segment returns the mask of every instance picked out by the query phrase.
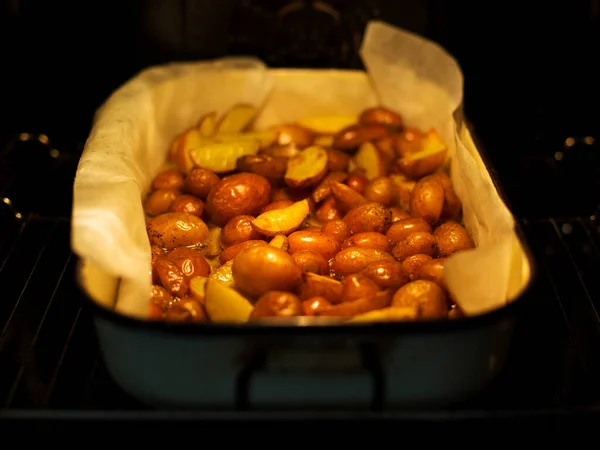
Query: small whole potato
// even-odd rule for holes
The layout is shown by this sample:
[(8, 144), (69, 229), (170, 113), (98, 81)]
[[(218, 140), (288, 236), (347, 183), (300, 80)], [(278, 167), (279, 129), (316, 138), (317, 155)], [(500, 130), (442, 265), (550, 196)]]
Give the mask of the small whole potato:
[(394, 198), (392, 185), (390, 179), (387, 177), (384, 176), (375, 178), (368, 183), (363, 194), (366, 200), (370, 202), (382, 203), (384, 206), (388, 206), (392, 205)]
[(356, 300), (361, 298), (373, 296), (375, 294), (379, 291), (379, 287), (371, 278), (356, 274), (351, 274), (342, 281), (343, 290), (342, 291), (342, 300), (343, 302)]
[(350, 247), (357, 247), (374, 249), (389, 253), (391, 249), (391, 243), (385, 235), (375, 232), (361, 232), (353, 235), (348, 238), (341, 244), (341, 250)]
[(417, 274), (421, 266), (426, 263), (432, 260), (432, 257), (426, 254), (416, 254), (405, 258), (402, 262), (402, 266), (409, 275), (411, 280), (419, 278)]
[(322, 228), (322, 233), (332, 238), (340, 244), (345, 240), (351, 235), (350, 230), (348, 226), (344, 221), (340, 219), (328, 221)]
[(277, 133), (277, 145), (282, 146), (293, 145), (297, 147), (302, 148), (312, 145), (314, 138), (314, 134), (312, 131), (297, 124), (284, 124), (273, 127), (273, 128)]
[(431, 233), (433, 228), (424, 220), (420, 218), (408, 218), (402, 219), (392, 224), (387, 231), (386, 236), (392, 243), (397, 243), (402, 241), (408, 237), (412, 233), (421, 231)]
[(333, 183), (331, 186), (331, 191), (336, 203), (337, 209), (344, 214), (357, 207), (368, 203), (364, 196), (363, 196), (346, 185), (341, 183)]
[(224, 264), (229, 261), (233, 259), (240, 253), (244, 250), (257, 246), (263, 245), (267, 245), (267, 242), (263, 240), (248, 240), (228, 247), (223, 250), (219, 256), (219, 263)]
[(158, 173), (154, 178), (151, 185), (152, 190), (167, 189), (177, 190), (175, 191), (181, 190), (184, 186), (184, 180), (183, 176), (176, 170), (172, 169), (168, 169)]
[(151, 245), (154, 245), (169, 250), (179, 247), (184, 247), (202, 244), (209, 238), (209, 231), (207, 226), (202, 219), (187, 213), (172, 212), (159, 215), (148, 220), (146, 226)]
[(313, 297), (306, 300), (302, 302), (302, 307), (303, 315), (312, 316), (316, 315), (321, 310), (326, 309), (332, 306), (332, 305), (326, 298), (317, 296), (318, 297)]
[(389, 254), (379, 250), (356, 247), (349, 247), (336, 254), (331, 264), (331, 270), (339, 277), (347, 276), (347, 275), (360, 272), (363, 269), (371, 262), (383, 260), (393, 260), (393, 257)]
[(427, 319), (439, 319), (448, 317), (448, 306), (445, 294), (441, 288), (436, 283), (426, 280), (416, 280), (408, 283), (397, 290), (392, 299), (392, 306), (405, 307), (411, 307), (415, 306), (419, 307), (419, 317)]
[(208, 318), (201, 304), (195, 299), (191, 297), (185, 297), (171, 306), (167, 311), (165, 317), (167, 321), (182, 322), (207, 322)]
[(400, 262), (409, 257), (418, 254), (425, 254), (432, 257), (436, 256), (438, 250), (437, 246), (437, 242), (435, 238), (431, 233), (425, 232), (414, 232), (409, 235), (402, 241), (395, 245), (392, 251), (392, 255)]
[(292, 317), (302, 315), (302, 304), (299, 298), (291, 292), (279, 291), (270, 291), (261, 296), (256, 303), (250, 315), (250, 319), (253, 319), (265, 317)]
[(415, 153), (423, 149), (423, 142), (425, 135), (419, 130), (415, 128), (405, 128), (401, 133), (396, 136), (395, 141), (395, 148), (397, 156), (400, 158), (404, 157), (412, 153)]
[(364, 175), (356, 174), (350, 174), (346, 180), (346, 185), (356, 192), (360, 194), (364, 194), (366, 187), (368, 183), (368, 179)]
[(438, 226), (434, 231), (433, 235), (437, 241), (437, 245), (439, 249), (440, 256), (448, 256), (458, 251), (470, 249), (476, 247), (468, 231), (461, 225), (454, 221), (447, 221)]
[(184, 185), (186, 192), (196, 196), (202, 199), (206, 199), (210, 191), (220, 180), (216, 174), (206, 169), (200, 168), (194, 168), (189, 173), (185, 179)]
[(345, 215), (343, 219), (348, 225), (351, 233), (370, 232), (386, 233), (391, 223), (391, 212), (385, 207), (378, 203), (368, 203), (352, 209)]
[(316, 309), (315, 315), (320, 316), (349, 317), (384, 308), (389, 307), (392, 297), (392, 293), (389, 289), (385, 291), (379, 291), (372, 295), (367, 297), (363, 297), (352, 301), (343, 302), (328, 308)]
[(428, 224), (433, 224), (439, 221), (442, 211), (444, 203), (444, 191), (440, 183), (434, 180), (428, 179), (421, 179), (415, 185), (410, 198), (410, 212), (411, 216), (424, 219)]
[(410, 281), (409, 276), (402, 264), (392, 259), (386, 259), (372, 262), (359, 272), (361, 275), (371, 279), (382, 289), (396, 289)]
[(197, 197), (190, 195), (179, 195), (171, 204), (169, 210), (172, 212), (183, 212), (191, 214), (196, 216), (201, 217), (204, 210), (204, 202)]
[(213, 187), (208, 195), (206, 202), (206, 209), (212, 219), (217, 225), (222, 226), (226, 224), (228, 220), (238, 215), (249, 215), (256, 216), (264, 206), (270, 202), (271, 187), (267, 179), (259, 175), (243, 172), (226, 177), (220, 181)]
[(425, 178), (436, 181), (440, 183), (444, 191), (444, 204), (442, 210), (441, 217), (445, 219), (455, 219), (459, 217), (462, 209), (462, 204), (454, 189), (451, 181), (447, 174), (443, 172), (437, 172)]
[(144, 210), (148, 215), (155, 216), (168, 212), (172, 204), (179, 195), (179, 192), (172, 189), (160, 189), (154, 191), (149, 194), (144, 203)]
[(436, 258), (425, 262), (418, 267), (416, 273), (416, 278), (432, 281), (436, 283), (441, 286), (443, 286), (443, 276), (444, 264), (447, 258)]
[(221, 242), (224, 247), (235, 245), (250, 240), (258, 240), (264, 237), (252, 227), (252, 221), (256, 218), (249, 215), (239, 215), (230, 219), (223, 228), (221, 234)]
[(328, 262), (321, 254), (310, 251), (297, 251), (291, 255), (294, 261), (303, 272), (308, 272), (315, 273), (320, 275), (324, 275), (328, 273)]
[(339, 250), (339, 243), (331, 237), (320, 231), (315, 231), (301, 230), (290, 234), (288, 237), (290, 255), (299, 251), (310, 251), (321, 255), (327, 261), (336, 255)]
[(176, 297), (184, 297), (188, 292), (189, 288), (189, 284), (185, 276), (175, 263), (166, 259), (159, 259), (156, 263), (155, 267), (160, 279), (162, 286), (172, 295)]
[(275, 180), (282, 179), (287, 168), (287, 158), (281, 157), (275, 157), (263, 154), (264, 155), (248, 155), (240, 157), (237, 161), (237, 170), (241, 172), (248, 172), (257, 174), (271, 180)]
[(200, 276), (207, 277), (210, 273), (210, 266), (204, 257), (196, 250), (185, 247), (178, 247), (169, 252), (165, 258), (170, 261), (176, 264), (184, 276), (188, 281), (195, 276)]
[(376, 123), (369, 123), (367, 124), (357, 124), (351, 125), (341, 130), (334, 136), (333, 145), (334, 148), (342, 150), (352, 150), (357, 148), (365, 142), (372, 141), (376, 141), (385, 138), (390, 133), (386, 126)]
[[(392, 224), (401, 220), (406, 219), (410, 217), (410, 214), (406, 211), (398, 207), (392, 207), (388, 209), (391, 211), (392, 216), (391, 220)], [(389, 229), (388, 232), (389, 234)]]
[(300, 291), (300, 299), (305, 300), (316, 297), (325, 298), (329, 303), (334, 304), (342, 302), (342, 295), (343, 287), (341, 282), (329, 276), (323, 276), (312, 273), (305, 273), (303, 282)]
[(364, 124), (379, 124), (394, 128), (402, 128), (403, 124), (403, 120), (399, 114), (384, 107), (374, 107), (363, 110), (359, 117), (359, 123)]
[(236, 287), (245, 293), (256, 298), (270, 291), (292, 291), (299, 286), (302, 280), (302, 271), (295, 263), (291, 255), (282, 250), (270, 245), (258, 245), (240, 252), (233, 261), (232, 272)]
[(348, 165), (350, 161), (350, 155), (341, 151), (333, 149), (328, 149), (328, 170), (331, 172), (346, 172)]
[(342, 183), (346, 179), (348, 175), (344, 172), (331, 172), (327, 174), (315, 188), (312, 193), (312, 199), (318, 203), (330, 196), (331, 192), (331, 187), (333, 183)]
[(341, 215), (339, 211), (334, 197), (328, 197), (315, 212), (315, 216), (318, 221), (325, 224), (331, 221), (341, 220)]
[(153, 285), (151, 288), (151, 302), (159, 307), (163, 311), (170, 306), (174, 299), (172, 295), (163, 287), (159, 285)]

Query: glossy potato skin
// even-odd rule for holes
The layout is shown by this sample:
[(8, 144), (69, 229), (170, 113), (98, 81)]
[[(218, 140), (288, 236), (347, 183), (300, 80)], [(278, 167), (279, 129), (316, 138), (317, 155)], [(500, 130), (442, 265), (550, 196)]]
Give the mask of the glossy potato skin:
[(186, 177), (184, 183), (185, 191), (202, 199), (206, 199), (211, 189), (219, 182), (220, 178), (214, 173), (208, 170), (201, 168), (193, 168)]
[(411, 194), (410, 201), (410, 214), (414, 217), (421, 218), (431, 225), (438, 222), (442, 213), (444, 202), (444, 191), (440, 183), (434, 180), (421, 179), (415, 186)]
[(330, 266), (333, 273), (340, 277), (359, 272), (363, 269), (371, 262), (389, 259), (390, 260), (394, 258), (389, 254), (379, 250), (356, 247), (349, 247), (336, 254)]
[(359, 272), (361, 275), (371, 279), (382, 289), (397, 289), (411, 280), (410, 279), (409, 273), (405, 270), (402, 264), (392, 259), (385, 259), (372, 262), (367, 265)]
[(251, 313), (249, 318), (254, 319), (264, 317), (292, 317), (302, 315), (302, 304), (299, 298), (292, 293), (284, 291), (271, 291), (264, 294), (257, 300)]
[(284, 251), (268, 245), (258, 245), (240, 252), (233, 260), (232, 271), (236, 286), (245, 293), (256, 298), (270, 291), (293, 291), (302, 282), (302, 271), (295, 263), (291, 255)]
[(255, 218), (254, 216), (246, 215), (239, 215), (230, 219), (222, 229), (221, 238), (221, 242), (224, 247), (227, 247), (242, 243), (251, 240), (257, 240), (262, 239), (263, 236), (252, 227), (252, 222)]
[(150, 193), (144, 203), (144, 210), (148, 215), (155, 216), (162, 214), (168, 211), (173, 203), (179, 195), (178, 191), (171, 189), (160, 189)]
[(382, 205), (377, 203), (367, 203), (351, 210), (344, 216), (343, 220), (348, 224), (349, 228), (352, 233), (371, 232), (385, 233), (391, 224), (391, 211), (390, 211)]
[(395, 245), (392, 251), (392, 255), (400, 262), (411, 256), (418, 254), (424, 254), (432, 257), (437, 256), (438, 249), (436, 238), (431, 233), (425, 232), (414, 232), (409, 235), (402, 241)]
[(202, 276), (207, 277), (210, 273), (210, 266), (204, 257), (196, 250), (185, 247), (178, 247), (169, 252), (164, 258), (172, 262), (177, 266), (188, 281), (195, 276)]
[(441, 256), (449, 256), (458, 251), (470, 249), (476, 247), (470, 235), (466, 229), (455, 221), (447, 221), (436, 228), (433, 235), (436, 239), (438, 248)]
[(151, 184), (151, 190), (168, 189), (178, 191), (182, 189), (184, 185), (184, 179), (183, 175), (176, 170), (172, 169), (168, 169), (158, 173), (154, 178)]
[(180, 195), (172, 202), (169, 211), (174, 212), (182, 212), (191, 214), (201, 218), (204, 210), (204, 202), (200, 199), (194, 196), (190, 195)]
[(322, 255), (325, 260), (331, 259), (339, 250), (339, 245), (336, 240), (320, 231), (311, 231), (301, 230), (293, 233), (288, 236), (289, 246), (289, 252), (292, 254), (299, 251), (310, 251)]
[(385, 236), (393, 243), (397, 243), (402, 241), (408, 237), (411, 234), (415, 232), (426, 232), (431, 233), (433, 228), (424, 220), (420, 218), (413, 218), (409, 217), (392, 223)]
[(424, 319), (438, 319), (447, 318), (448, 314), (448, 306), (446, 296), (440, 286), (433, 282), (426, 280), (415, 280), (401, 287), (394, 295), (392, 301), (392, 306), (408, 307), (413, 306), (418, 306), (419, 310), (419, 316)]
[(389, 253), (391, 249), (391, 243), (385, 235), (377, 232), (361, 232), (353, 235), (348, 238), (342, 243), (341, 248), (344, 249), (350, 247), (357, 247), (374, 249)]
[(328, 262), (321, 254), (310, 251), (303, 250), (305, 251), (299, 251), (292, 253), (292, 257), (297, 265), (301, 268), (302, 272), (308, 272), (315, 273), (320, 275), (324, 275), (328, 273)]
[(162, 214), (148, 220), (146, 226), (151, 245), (157, 246), (169, 250), (179, 247), (190, 246), (201, 244), (207, 240), (209, 233), (207, 225), (199, 218), (187, 213), (174, 212)]
[(170, 306), (165, 315), (165, 319), (168, 321), (181, 322), (208, 322), (208, 317), (202, 305), (198, 301), (191, 297), (186, 297)]
[(259, 175), (245, 172), (228, 176), (220, 181), (213, 187), (208, 195), (206, 202), (206, 209), (212, 220), (218, 225), (222, 226), (226, 224), (228, 220), (238, 215), (249, 215), (256, 216), (264, 206), (269, 203), (271, 191), (271, 187), (267, 179)]

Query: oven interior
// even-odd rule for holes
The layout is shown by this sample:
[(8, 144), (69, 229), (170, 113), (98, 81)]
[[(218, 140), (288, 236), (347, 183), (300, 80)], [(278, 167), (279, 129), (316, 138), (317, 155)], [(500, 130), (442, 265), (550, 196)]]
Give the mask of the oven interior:
[[(525, 416), (549, 419), (577, 417), (600, 409), (600, 206), (600, 126), (598, 73), (593, 59), (598, 49), (598, 2), (590, 1), (569, 2), (570, 7), (532, 4), (517, 15), (510, 13), (517, 2), (504, 2), (492, 12), (465, 2), (384, 2), (223, 1), (211, 10), (207, 1), (178, 1), (168, 8), (156, 1), (130, 1), (109, 1), (95, 8), (93, 22), (72, 20), (72, 15), (85, 14), (82, 7), (42, 1), (3, 2), (0, 50), (9, 81), (0, 88), (6, 123), (0, 128), (1, 155), (0, 166), (0, 298), (0, 410), (5, 417), (18, 421), (65, 418), (162, 420), (163, 414), (140, 404), (121, 391), (109, 377), (99, 353), (90, 314), (75, 283), (75, 258), (69, 249), (69, 221), (74, 173), (95, 109), (112, 90), (144, 66), (166, 61), (213, 57), (228, 54), (256, 54), (272, 66), (361, 68), (356, 51), (364, 23), (374, 16), (437, 40), (459, 59), (465, 74), (465, 111), (490, 159), (537, 262), (537, 275), (518, 320), (509, 358), (499, 378), (481, 395), (451, 409), (395, 414), (406, 421), (439, 422), (461, 418), (517, 421)], [(181, 414), (180, 420), (206, 418), (208, 413), (190, 412)]]

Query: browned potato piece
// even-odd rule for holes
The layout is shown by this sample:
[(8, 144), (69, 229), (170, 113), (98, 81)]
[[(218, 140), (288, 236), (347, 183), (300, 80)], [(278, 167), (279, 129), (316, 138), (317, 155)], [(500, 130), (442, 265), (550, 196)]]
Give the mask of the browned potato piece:
[(430, 225), (422, 219), (418, 218), (409, 218), (411, 217), (392, 223), (385, 236), (393, 243), (397, 243), (402, 241), (408, 237), (412, 233), (421, 231), (431, 233), (432, 229)]
[(239, 253), (247, 249), (257, 246), (263, 245), (267, 245), (267, 242), (263, 240), (249, 240), (228, 247), (223, 250), (219, 256), (219, 260), (220, 264), (224, 264), (229, 261), (234, 259)]
[(265, 148), (261, 150), (261, 153), (272, 157), (279, 158), (284, 158), (288, 159), (297, 156), (301, 152), (300, 148), (293, 144), (289, 144), (284, 146), (272, 145)]
[(302, 281), (302, 272), (288, 253), (273, 246), (267, 245), (260, 245), (241, 251), (233, 261), (232, 271), (236, 287), (250, 296), (258, 297), (272, 290), (293, 291)]
[(340, 211), (345, 213), (356, 207), (366, 204), (367, 200), (360, 194), (348, 186), (340, 183), (332, 183), (331, 186), (331, 191)]
[(375, 107), (366, 109), (359, 115), (359, 124), (378, 124), (393, 128), (400, 128), (404, 125), (401, 116), (395, 112), (383, 107)]
[(346, 185), (358, 193), (362, 195), (364, 192), (368, 183), (368, 179), (360, 173), (351, 173), (346, 180)]
[(413, 128), (405, 128), (402, 132), (395, 137), (395, 141), (394, 143), (397, 156), (401, 158), (413, 153), (420, 151), (423, 147), (423, 140), (425, 136), (420, 130)]
[(293, 233), (288, 236), (289, 246), (289, 252), (292, 254), (299, 251), (310, 251), (322, 255), (325, 260), (331, 259), (339, 250), (339, 243), (331, 237), (319, 231), (313, 231), (301, 230)]
[(181, 271), (184, 276), (189, 281), (192, 277), (199, 276), (207, 277), (210, 273), (210, 267), (208, 263), (198, 251), (185, 247), (179, 247), (172, 250), (165, 258), (174, 263)]
[(325, 200), (317, 210), (315, 216), (318, 221), (322, 223), (327, 223), (336, 220), (340, 220), (342, 217), (338, 208), (334, 197), (330, 197)]
[(433, 173), (442, 167), (447, 157), (447, 149), (438, 133), (434, 130), (430, 130), (422, 141), (422, 149), (417, 152), (408, 154), (397, 160), (396, 166), (402, 173), (411, 178), (417, 179)]
[(366, 297), (371, 297), (379, 291), (379, 286), (370, 278), (357, 274), (351, 274), (342, 281), (342, 302), (352, 301)]
[(206, 208), (213, 221), (218, 225), (222, 226), (226, 224), (228, 220), (238, 215), (255, 215), (270, 201), (271, 187), (267, 179), (259, 175), (243, 172), (226, 177), (217, 183), (211, 190), (206, 201)]
[(455, 191), (454, 191), (452, 183), (448, 175), (442, 172), (437, 172), (425, 178), (434, 180), (440, 183), (444, 191), (444, 203), (441, 215), (442, 218), (447, 219), (455, 219), (459, 217), (462, 208), (462, 204)]
[(322, 229), (322, 233), (332, 238), (340, 244), (351, 235), (350, 230), (347, 224), (343, 220), (335, 219), (337, 220), (332, 220), (326, 223), (325, 224)]
[(277, 132), (277, 145), (282, 146), (293, 145), (297, 147), (302, 148), (312, 145), (314, 137), (314, 133), (310, 130), (297, 124), (283, 124), (272, 127), (273, 130)]
[(320, 275), (324, 275), (328, 273), (328, 263), (326, 259), (320, 254), (314, 252), (308, 251), (298, 251), (294, 253), (293, 252), (292, 257), (297, 265), (301, 268), (302, 272), (308, 272), (315, 273)]
[(417, 254), (425, 254), (431, 256), (431, 257), (436, 256), (438, 250), (437, 246), (437, 242), (435, 238), (431, 233), (425, 232), (414, 232), (409, 235), (402, 241), (396, 244), (392, 250), (392, 254), (397, 260), (401, 262), (408, 257)]
[(202, 199), (206, 199), (210, 191), (220, 180), (216, 174), (206, 169), (200, 168), (193, 168), (185, 178), (185, 190), (190, 193)]
[(436, 258), (425, 262), (418, 267), (416, 273), (417, 278), (432, 281), (436, 283), (441, 286), (443, 286), (443, 274), (444, 264), (447, 258)]
[(313, 146), (305, 149), (296, 156), (289, 159), (287, 165), (287, 169), (285, 173), (284, 180), (287, 185), (294, 188), (304, 187), (316, 185), (323, 177), (327, 173), (328, 159), (328, 155), (326, 150), (318, 146)]
[(379, 250), (356, 247), (350, 247), (339, 252), (334, 258), (331, 264), (331, 269), (336, 275), (340, 277), (359, 272), (363, 269), (370, 263), (376, 261), (393, 259), (391, 255)]
[(392, 224), (399, 221), (410, 217), (410, 214), (406, 211), (398, 207), (392, 207), (388, 209), (391, 211), (392, 215)]
[(186, 322), (207, 322), (208, 318), (202, 306), (198, 301), (191, 297), (185, 297), (178, 302), (173, 304), (167, 311), (165, 317), (167, 321)]
[(402, 262), (402, 266), (409, 275), (411, 280), (415, 279), (420, 278), (417, 274), (421, 266), (426, 263), (432, 260), (432, 257), (426, 254), (416, 254), (405, 258)]
[(260, 155), (246, 155), (237, 159), (237, 170), (240, 172), (248, 172), (257, 174), (271, 180), (277, 180), (282, 179), (286, 171), (288, 159), (283, 157), (274, 157), (264, 154)]
[(347, 154), (341, 151), (333, 149), (327, 149), (328, 155), (328, 171), (333, 172), (346, 172), (350, 161), (350, 156)]
[(322, 201), (326, 198), (331, 194), (331, 187), (333, 183), (342, 183), (347, 178), (347, 174), (343, 172), (331, 172), (326, 175), (316, 188), (314, 190), (312, 194), (313, 200), (318, 203)]
[(388, 177), (379, 177), (370, 181), (367, 185), (363, 194), (366, 200), (370, 202), (375, 202), (383, 204), (385, 206), (391, 206), (394, 200), (393, 190), (391, 182)]
[(201, 217), (204, 210), (204, 202), (197, 197), (190, 195), (179, 195), (171, 204), (169, 210), (172, 212), (179, 212), (188, 213), (196, 216)]
[(351, 210), (344, 216), (343, 220), (348, 224), (349, 228), (352, 233), (366, 232), (370, 231), (372, 232), (385, 233), (391, 223), (391, 212), (381, 204), (375, 203), (369, 203), (356, 207)]
[(329, 276), (323, 276), (312, 273), (304, 273), (304, 281), (300, 290), (300, 297), (302, 300), (306, 300), (317, 297), (326, 299), (329, 303), (334, 304), (340, 303), (342, 300), (342, 295), (343, 287), (341, 282)]
[(151, 288), (151, 302), (158, 306), (162, 310), (168, 308), (173, 301), (173, 297), (164, 287), (157, 285), (153, 285)]
[(370, 180), (386, 175), (388, 171), (387, 165), (380, 151), (370, 142), (364, 142), (354, 156), (353, 160), (359, 168), (364, 170), (366, 178)]
[(427, 319), (436, 319), (447, 318), (448, 314), (448, 307), (445, 294), (441, 288), (437, 284), (427, 280), (416, 280), (408, 283), (403, 286), (393, 295), (392, 306), (407, 307), (414, 306), (418, 306), (420, 310), (420, 317)]
[(315, 311), (315, 315), (322, 316), (334, 316), (349, 317), (375, 310), (381, 309), (389, 306), (392, 298), (392, 292), (388, 290), (384, 291), (380, 291), (370, 296), (351, 301), (345, 302), (326, 308), (318, 309)]
[(278, 234), (288, 234), (298, 229), (304, 222), (310, 211), (310, 207), (307, 199), (304, 199), (283, 208), (267, 211), (260, 214), (257, 218), (252, 221), (252, 226), (260, 233), (266, 236), (274, 236)]
[(471, 237), (466, 229), (455, 221), (447, 221), (436, 228), (433, 235), (437, 241), (437, 245), (441, 256), (448, 256), (458, 251), (470, 249), (476, 247)]
[(444, 202), (444, 192), (441, 184), (436, 181), (429, 179), (421, 179), (415, 186), (412, 192), (410, 200), (410, 212), (411, 216), (424, 219), (428, 224), (433, 224), (439, 221), (441, 215)]
[(160, 172), (155, 176), (152, 182), (151, 186), (152, 190), (169, 189), (177, 191), (182, 189), (184, 185), (184, 180), (183, 176), (176, 170), (172, 169), (168, 169)]
[(410, 199), (414, 188), (416, 184), (416, 181), (408, 179), (403, 175), (397, 174), (393, 174), (389, 176), (392, 186), (394, 193), (395, 200), (397, 205), (406, 210), (410, 209)]
[(155, 217), (148, 220), (146, 227), (151, 245), (155, 245), (169, 250), (178, 247), (191, 246), (201, 244), (205, 242), (209, 235), (209, 230), (205, 223), (199, 218), (190, 214), (184, 213), (173, 212), (163, 214)]
[(256, 303), (253, 310), (250, 315), (250, 319), (254, 319), (264, 317), (292, 317), (302, 315), (302, 305), (300, 299), (292, 293), (283, 291), (270, 291), (261, 296)]
[(360, 271), (360, 275), (367, 277), (374, 281), (381, 289), (396, 289), (403, 285), (409, 281), (409, 276), (401, 264), (393, 259), (386, 259), (369, 263), (364, 269)]
[(375, 232), (360, 232), (362, 233), (357, 233), (348, 238), (342, 243), (341, 248), (342, 249), (353, 247), (369, 248), (379, 250), (388, 253), (391, 251), (391, 243), (385, 235)]
[(179, 195), (178, 191), (170, 189), (159, 189), (149, 194), (144, 203), (144, 209), (147, 215), (156, 216), (162, 214), (168, 211), (172, 204)]
[(314, 297), (309, 299), (302, 302), (302, 307), (303, 315), (314, 316), (319, 310), (329, 308), (332, 304), (323, 297)]
[(249, 215), (239, 215), (230, 219), (223, 228), (221, 234), (221, 242), (224, 247), (227, 247), (242, 243), (251, 240), (259, 240), (264, 237), (252, 227), (252, 222), (255, 218)]
[(266, 212), (280, 209), (288, 207), (294, 204), (294, 201), (290, 200), (280, 200), (276, 201), (273, 201), (268, 204), (264, 207), (262, 209), (259, 214), (262, 214)]
[(369, 124), (357, 124), (351, 125), (341, 130), (334, 136), (333, 145), (334, 148), (342, 150), (352, 150), (357, 148), (365, 142), (379, 140), (389, 135), (389, 130), (384, 126), (377, 123), (371, 123)]
[(166, 259), (160, 259), (156, 262), (155, 266), (162, 285), (171, 295), (178, 297), (183, 297), (188, 293), (189, 287), (189, 283), (184, 275), (175, 263)]

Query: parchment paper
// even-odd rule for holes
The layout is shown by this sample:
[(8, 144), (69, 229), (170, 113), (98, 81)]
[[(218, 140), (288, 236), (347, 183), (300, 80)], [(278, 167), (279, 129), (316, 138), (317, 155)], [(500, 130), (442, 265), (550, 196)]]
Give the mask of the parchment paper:
[[(302, 84), (295, 78), (279, 77), (275, 86), (271, 74), (260, 61), (252, 59), (230, 59), (204, 63), (167, 65), (146, 70), (116, 91), (98, 112), (92, 132), (86, 144), (75, 179), (72, 230), (72, 246), (75, 253), (110, 274), (122, 278), (116, 309), (121, 313), (142, 317), (147, 316), (150, 285), (150, 248), (146, 233), (141, 198), (152, 178), (164, 162), (169, 145), (174, 136), (193, 125), (203, 113), (213, 111), (224, 112), (235, 103), (242, 102), (267, 106), (256, 122), (257, 128), (310, 115), (342, 114), (358, 112), (365, 107), (379, 103), (400, 111), (408, 124), (424, 128), (434, 127), (439, 130), (451, 152), (451, 175), (457, 193), (463, 202), (464, 220), (478, 248), (452, 256), (445, 266), (448, 289), (467, 314), (477, 314), (506, 304), (515, 240), (513, 219), (479, 162), (463, 143), (452, 115), (462, 102), (463, 78), (457, 63), (439, 46), (412, 34), (379, 22), (370, 22), (360, 51), (377, 98), (352, 76), (343, 83), (344, 74), (334, 70), (331, 79), (308, 70)], [(273, 102), (267, 100), (271, 91)]]

